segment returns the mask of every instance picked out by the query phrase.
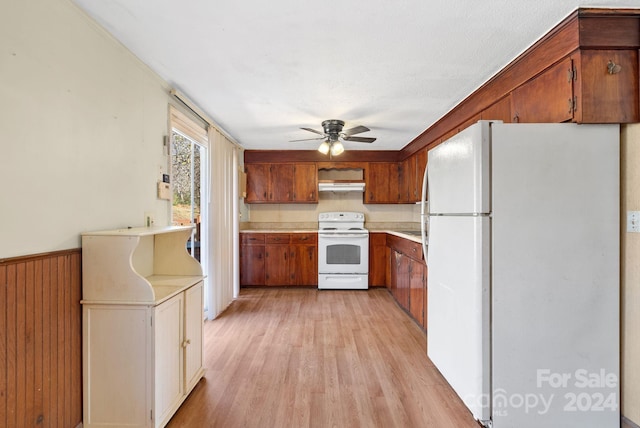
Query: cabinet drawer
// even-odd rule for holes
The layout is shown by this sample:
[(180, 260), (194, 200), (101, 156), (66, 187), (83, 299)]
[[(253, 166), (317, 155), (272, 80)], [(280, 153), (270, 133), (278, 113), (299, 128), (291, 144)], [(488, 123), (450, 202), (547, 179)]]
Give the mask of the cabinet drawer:
[(257, 245), (264, 244), (265, 242), (265, 235), (261, 233), (242, 233), (240, 234), (241, 240), (241, 244), (246, 245)]
[(268, 244), (288, 244), (290, 241), (290, 234), (286, 233), (285, 234), (281, 233), (268, 233), (265, 238), (265, 242)]
[(422, 248), (421, 244), (413, 241), (388, 234), (387, 237), (387, 245), (393, 249), (415, 260), (419, 261), (423, 260)]
[(294, 244), (317, 244), (317, 234), (315, 233), (294, 233), (290, 235), (291, 237), (291, 243)]

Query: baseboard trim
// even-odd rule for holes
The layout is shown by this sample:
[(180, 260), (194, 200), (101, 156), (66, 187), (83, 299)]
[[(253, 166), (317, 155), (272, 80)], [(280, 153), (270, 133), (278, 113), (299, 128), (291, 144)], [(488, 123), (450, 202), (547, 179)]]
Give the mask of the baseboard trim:
[(624, 416), (622, 416), (621, 419), (621, 428), (640, 428), (640, 426), (637, 424), (633, 422)]

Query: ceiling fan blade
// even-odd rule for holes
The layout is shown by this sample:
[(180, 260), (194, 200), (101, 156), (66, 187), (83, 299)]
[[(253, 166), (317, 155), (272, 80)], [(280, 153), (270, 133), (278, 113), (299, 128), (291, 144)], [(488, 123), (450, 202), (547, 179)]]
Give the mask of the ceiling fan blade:
[(304, 141), (321, 140), (326, 138), (323, 136), (321, 137), (311, 138), (305, 139), (289, 140), (289, 142), (299, 142)]
[(347, 141), (359, 142), (366, 143), (371, 143), (377, 140), (375, 139), (377, 138), (365, 137), (355, 137), (347, 136), (343, 138), (343, 139)]
[(302, 127), (304, 128), (300, 128), (300, 129), (315, 133), (321, 135), (325, 136), (324, 132), (322, 132), (309, 128), (308, 128)]
[(356, 126), (356, 127), (345, 130), (341, 133), (347, 136), (354, 135), (356, 134), (365, 132), (370, 131), (370, 129), (364, 126)]

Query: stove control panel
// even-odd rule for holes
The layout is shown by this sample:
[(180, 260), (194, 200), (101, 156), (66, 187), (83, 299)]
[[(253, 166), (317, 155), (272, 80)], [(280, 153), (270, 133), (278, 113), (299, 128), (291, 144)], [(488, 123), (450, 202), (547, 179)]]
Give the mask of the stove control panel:
[(319, 221), (327, 222), (331, 221), (348, 222), (364, 222), (364, 214), (357, 212), (327, 212), (323, 213), (320, 213), (318, 217)]

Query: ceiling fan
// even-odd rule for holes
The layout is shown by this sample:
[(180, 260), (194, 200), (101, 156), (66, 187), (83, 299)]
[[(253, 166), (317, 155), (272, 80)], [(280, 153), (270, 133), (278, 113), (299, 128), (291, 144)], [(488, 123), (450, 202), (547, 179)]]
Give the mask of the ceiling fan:
[(302, 129), (322, 136), (320, 137), (295, 140), (289, 142), (294, 142), (316, 140), (324, 140), (320, 145), (318, 149), (321, 153), (326, 154), (330, 152), (332, 156), (336, 156), (340, 154), (345, 150), (340, 140), (367, 143), (373, 143), (377, 138), (365, 137), (358, 137), (353, 135), (369, 131), (371, 130), (364, 126), (357, 126), (343, 131), (344, 121), (335, 119), (322, 121), (323, 132), (308, 128), (303, 127)]

